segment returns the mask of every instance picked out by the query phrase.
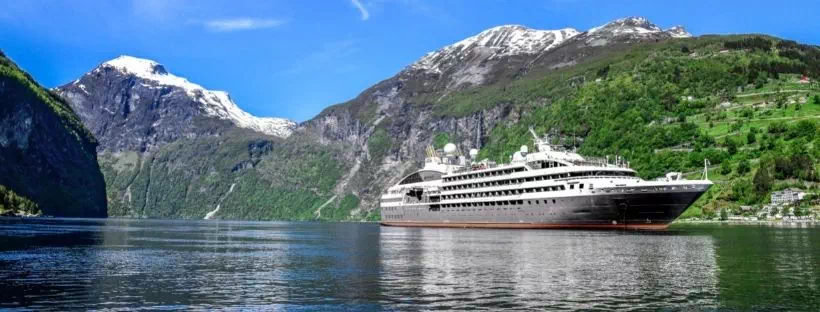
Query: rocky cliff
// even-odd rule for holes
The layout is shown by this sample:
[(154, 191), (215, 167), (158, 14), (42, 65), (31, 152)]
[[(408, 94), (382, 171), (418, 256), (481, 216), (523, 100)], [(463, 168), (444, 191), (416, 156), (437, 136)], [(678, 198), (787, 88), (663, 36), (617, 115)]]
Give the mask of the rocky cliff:
[(97, 142), (65, 101), (57, 95), (44, 89), (0, 52), (0, 130), (0, 183), (13, 192), (34, 202), (45, 215), (69, 217), (107, 217), (107, 211), (104, 180), (97, 163), (96, 150)]
[(240, 109), (226, 92), (210, 90), (168, 72), (163, 65), (153, 61), (126, 56), (121, 56), (106, 62), (69, 84), (59, 87), (56, 91), (68, 100), (86, 125), (99, 138), (101, 151), (134, 151), (145, 152), (182, 138), (217, 135), (226, 129), (239, 127), (282, 138), (289, 136), (296, 123), (282, 118), (261, 118), (253, 116)]

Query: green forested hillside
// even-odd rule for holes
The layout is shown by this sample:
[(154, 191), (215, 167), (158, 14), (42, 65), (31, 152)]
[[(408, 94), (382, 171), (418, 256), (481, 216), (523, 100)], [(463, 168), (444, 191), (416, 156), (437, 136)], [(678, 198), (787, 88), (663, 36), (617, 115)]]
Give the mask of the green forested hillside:
[(98, 166), (95, 150), (97, 142), (63, 98), (39, 85), (31, 76), (0, 52), (0, 196), (4, 197), (0, 210), (9, 210), (26, 214), (42, 213), (53, 216), (88, 217), (106, 217), (105, 191), (102, 175)]
[(820, 48), (759, 36), (706, 36), (637, 46), (626, 52), (608, 55), (572, 68), (556, 71), (540, 77), (527, 77), (504, 86), (493, 86), (471, 90), (454, 95), (441, 103), (439, 110), (443, 115), (460, 115), (500, 103), (512, 103), (520, 113), (520, 120), (496, 127), (479, 155), (504, 161), (523, 144), (533, 144), (527, 128), (533, 125), (539, 133), (548, 133), (568, 147), (577, 147), (580, 153), (592, 156), (623, 155), (644, 178), (654, 178), (670, 171), (684, 171), (691, 177), (699, 176), (706, 158), (712, 163), (711, 179), (719, 182), (686, 215), (713, 214), (717, 207), (766, 202), (770, 191), (790, 185), (816, 189), (820, 144), (817, 124), (820, 117), (820, 90), (814, 79), (820, 77)]
[[(241, 129), (236, 129), (219, 136), (180, 140), (162, 147), (156, 152), (141, 155), (135, 152), (105, 153), (100, 156), (101, 167), (105, 174), (111, 215), (128, 217), (201, 219), (220, 206), (219, 210), (213, 213), (213, 218), (252, 220), (278, 220), (349, 219), (352, 208), (343, 200), (339, 203), (332, 201), (324, 206), (333, 196), (332, 189), (346, 169), (334, 148), (307, 144), (302, 140), (283, 140)], [(322, 206), (321, 214), (316, 212)]]
[(39, 215), (41, 212), (37, 204), (26, 198), (19, 195), (2, 185), (0, 185), (0, 216), (20, 214), (29, 215)]

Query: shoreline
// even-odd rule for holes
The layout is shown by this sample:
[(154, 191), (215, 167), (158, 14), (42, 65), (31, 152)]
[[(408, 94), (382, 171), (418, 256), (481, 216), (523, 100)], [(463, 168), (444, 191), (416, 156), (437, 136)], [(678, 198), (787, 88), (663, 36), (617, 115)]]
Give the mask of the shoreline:
[(811, 220), (721, 220), (677, 220), (670, 224), (670, 226), (681, 225), (717, 224), (722, 225), (757, 225), (780, 226), (813, 225), (811, 226), (820, 225), (820, 220), (815, 219)]

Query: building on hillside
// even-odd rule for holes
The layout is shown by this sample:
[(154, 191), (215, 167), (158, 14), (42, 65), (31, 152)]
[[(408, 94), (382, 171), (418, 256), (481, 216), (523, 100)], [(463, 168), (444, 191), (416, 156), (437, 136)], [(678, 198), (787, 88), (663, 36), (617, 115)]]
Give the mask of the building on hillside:
[(802, 84), (807, 84), (811, 83), (811, 79), (806, 75), (803, 75), (798, 82)]
[(793, 188), (788, 188), (781, 191), (776, 191), (771, 193), (771, 203), (776, 205), (783, 204), (790, 204), (798, 201), (803, 199), (806, 194), (805, 192), (799, 189)]

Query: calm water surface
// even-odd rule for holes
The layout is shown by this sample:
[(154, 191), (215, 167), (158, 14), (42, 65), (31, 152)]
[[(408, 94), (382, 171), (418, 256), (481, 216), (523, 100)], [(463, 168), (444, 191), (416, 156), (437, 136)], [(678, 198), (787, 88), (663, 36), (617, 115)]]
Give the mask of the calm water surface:
[(22, 220), (0, 219), (0, 309), (68, 310), (149, 308), (162, 309), (367, 310), (508, 309), (584, 310), (663, 309), (795, 310), (820, 311), (820, 227), (801, 225), (786, 227), (752, 226), (684, 226), (660, 233), (597, 231), (430, 229), (380, 227), (376, 224), (192, 221), (44, 219)]

